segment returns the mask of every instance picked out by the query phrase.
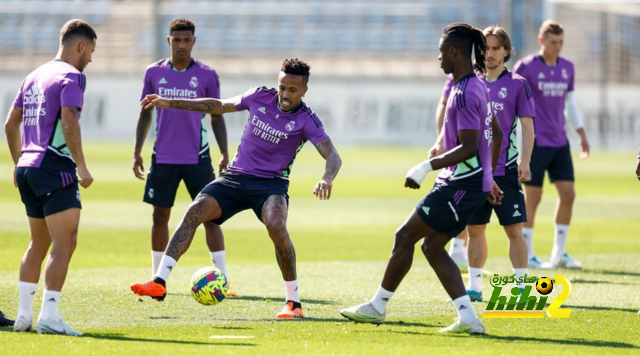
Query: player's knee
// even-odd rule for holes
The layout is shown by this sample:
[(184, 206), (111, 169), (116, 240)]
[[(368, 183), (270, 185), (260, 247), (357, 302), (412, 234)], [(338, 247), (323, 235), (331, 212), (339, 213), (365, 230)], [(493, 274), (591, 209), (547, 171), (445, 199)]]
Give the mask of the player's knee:
[(575, 189), (571, 188), (563, 191), (559, 196), (560, 200), (565, 203), (573, 203), (575, 199), (576, 195)]
[(168, 223), (170, 216), (170, 209), (166, 208), (154, 208), (153, 213), (153, 224), (157, 226), (162, 225), (168, 225)]
[(445, 251), (442, 247), (434, 245), (433, 243), (428, 243), (428, 239), (426, 239), (422, 242), (421, 247), (421, 249), (423, 253), (429, 262), (432, 262), (436, 257), (440, 251)]
[(398, 248), (403, 248), (415, 245), (414, 236), (408, 230), (403, 227), (399, 227), (401, 228), (398, 228), (395, 234), (395, 239), (394, 250)]
[(286, 221), (284, 218), (271, 218), (264, 222), (268, 231), (269, 235), (274, 241), (283, 239), (287, 236), (287, 232)]

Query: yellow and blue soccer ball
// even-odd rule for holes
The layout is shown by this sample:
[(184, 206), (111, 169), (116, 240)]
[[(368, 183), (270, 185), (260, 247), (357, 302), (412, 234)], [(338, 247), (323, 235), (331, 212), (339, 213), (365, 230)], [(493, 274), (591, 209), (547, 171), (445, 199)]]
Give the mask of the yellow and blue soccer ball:
[(548, 277), (541, 277), (537, 280), (536, 285), (536, 290), (542, 295), (547, 295), (552, 292), (553, 286), (553, 281)]
[(224, 300), (228, 291), (228, 284), (226, 276), (218, 269), (212, 266), (204, 267), (194, 273), (191, 279), (191, 293), (195, 300), (201, 304), (206, 305), (214, 305), (218, 304)]

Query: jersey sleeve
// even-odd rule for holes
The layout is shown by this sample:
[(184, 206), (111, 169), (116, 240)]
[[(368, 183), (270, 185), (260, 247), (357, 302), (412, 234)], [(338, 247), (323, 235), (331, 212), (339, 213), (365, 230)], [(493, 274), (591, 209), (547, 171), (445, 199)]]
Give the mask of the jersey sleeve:
[(469, 91), (467, 91), (466, 99), (467, 101), (466, 105), (461, 105), (461, 107), (457, 108), (456, 117), (458, 130), (476, 130), (478, 131), (482, 128), (481, 121), (486, 117), (487, 107), (481, 107), (481, 99), (476, 95), (470, 95)]
[(448, 99), (451, 90), (453, 86), (454, 82), (453, 77), (452, 75), (447, 75), (447, 77), (444, 83), (442, 91), (442, 97), (447, 97)]
[(519, 61), (514, 65), (513, 72), (518, 74), (526, 78), (525, 73), (526, 64), (525, 66), (522, 61)]
[(205, 96), (211, 98), (220, 99), (220, 82), (219, 77), (216, 71), (214, 70), (212, 74), (212, 76), (207, 85)]
[(13, 107), (17, 107), (22, 108), (23, 106), (23, 89), (25, 81), (26, 80), (23, 80), (19, 88), (16, 96), (13, 102)]
[(243, 94), (238, 96), (234, 98), (235, 100), (234, 105), (236, 110), (239, 111), (248, 110), (251, 102), (261, 89), (261, 87), (252, 87)]
[(69, 73), (62, 79), (61, 84), (60, 101), (61, 107), (74, 107), (82, 109), (83, 103), (83, 96), (86, 85), (86, 77), (82, 74), (73, 73)]
[(323, 140), (329, 137), (325, 131), (322, 123), (315, 113), (316, 112), (311, 112), (309, 116), (309, 120), (305, 124), (303, 133), (305, 139), (313, 143), (314, 145)]
[(150, 71), (151, 70), (147, 69), (144, 76), (142, 94), (141, 93), (140, 102), (147, 95), (152, 94), (156, 94), (156, 92), (154, 89)]
[(575, 72), (575, 67), (572, 65), (571, 64), (570, 76), (568, 84), (568, 88), (567, 91), (569, 92), (573, 92), (574, 90)]
[(522, 84), (518, 92), (518, 96), (516, 99), (516, 115), (520, 117), (535, 117), (535, 101), (533, 97), (533, 92), (527, 81), (524, 78), (521, 82)]

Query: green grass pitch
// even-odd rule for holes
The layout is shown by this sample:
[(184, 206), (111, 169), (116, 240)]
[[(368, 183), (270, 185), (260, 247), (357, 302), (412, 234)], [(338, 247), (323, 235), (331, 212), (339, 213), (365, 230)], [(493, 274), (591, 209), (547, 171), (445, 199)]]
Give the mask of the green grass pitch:
[[(134, 178), (131, 168), (131, 144), (91, 143), (84, 149), (95, 183), (87, 190), (82, 190), (83, 207), (78, 247), (72, 260), (60, 307), (68, 324), (86, 334), (81, 338), (12, 333), (9, 328), (0, 328), (0, 354), (5, 355), (188, 355), (432, 355), (443, 354), (498, 355), (520, 353), (546, 353), (566, 355), (605, 354), (617, 355), (640, 353), (638, 302), (640, 287), (640, 182), (634, 177), (635, 153), (597, 153), (584, 162), (576, 158), (577, 199), (567, 247), (573, 257), (585, 263), (584, 271), (556, 271), (573, 281), (573, 293), (563, 307), (573, 309), (569, 319), (485, 319), (486, 336), (442, 335), (437, 330), (451, 323), (456, 314), (446, 294), (418, 248), (413, 267), (389, 305), (386, 323), (379, 327), (348, 322), (339, 315), (339, 310), (370, 298), (378, 286), (393, 243), (394, 232), (425, 193), (436, 174), (431, 174), (420, 192), (402, 188), (406, 169), (425, 157), (427, 148), (369, 147), (338, 147), (344, 161), (330, 201), (317, 201), (310, 192), (323, 173), (324, 162), (310, 144), (299, 155), (291, 173), (289, 229), (297, 251), (300, 288), (306, 319), (280, 322), (274, 318), (284, 303), (284, 288), (271, 243), (264, 228), (250, 211), (241, 213), (224, 225), (229, 275), (240, 296), (209, 307), (196, 304), (187, 289), (191, 273), (210, 263), (202, 229), (170, 278), (165, 303), (138, 299), (129, 290), (129, 285), (150, 277), (150, 243), (151, 207), (141, 201), (144, 183)], [(0, 156), (0, 309), (14, 317), (18, 306), (18, 266), (28, 243), (28, 223), (17, 191), (11, 183), (12, 167), (5, 141)], [(535, 248), (539, 256), (548, 260), (553, 238), (554, 186), (547, 184), (536, 225)], [(495, 273), (512, 274), (507, 254), (507, 238), (496, 223), (488, 226), (489, 256), (486, 268)], [(189, 202), (185, 187), (181, 186), (170, 224), (173, 230)], [(39, 313), (43, 286), (41, 280), (34, 304), (34, 313)], [(151, 145), (148, 141), (144, 156), (148, 169)], [(478, 315), (487, 307), (487, 302), (474, 304)], [(483, 291), (489, 295), (492, 289), (485, 277)], [(551, 293), (549, 300), (558, 295), (560, 288)]]

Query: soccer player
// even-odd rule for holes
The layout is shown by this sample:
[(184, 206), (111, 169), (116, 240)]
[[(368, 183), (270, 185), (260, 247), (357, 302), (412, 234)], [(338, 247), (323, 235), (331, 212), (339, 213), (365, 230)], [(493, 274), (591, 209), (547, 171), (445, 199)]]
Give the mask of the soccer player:
[(0, 313), (0, 326), (13, 326), (14, 324), (14, 320), (11, 319), (6, 317), (4, 313), (1, 310)]
[[(469, 258), (469, 283), (467, 291), (472, 301), (482, 301), (482, 282), (483, 268), (487, 258), (486, 227), (494, 210), (509, 240), (509, 256), (517, 279), (527, 274), (527, 246), (522, 233), (522, 224), (526, 219), (524, 195), (519, 182), (526, 182), (530, 177), (530, 158), (535, 137), (533, 120), (535, 109), (532, 91), (524, 78), (507, 70), (504, 65), (511, 57), (513, 50), (508, 33), (502, 27), (490, 26), (483, 30), (487, 45), (487, 52), (485, 57), (486, 73), (482, 78), (489, 92), (489, 97), (502, 131), (510, 134), (503, 141), (494, 175), (494, 180), (505, 195), (501, 205), (493, 205), (487, 202), (473, 214), (467, 227), (469, 238), (468, 254)], [(523, 141), (521, 161), (518, 166), (518, 155), (516, 131), (518, 116), (522, 126)], [(523, 290), (525, 284), (519, 283), (515, 285)]]
[[(156, 273), (165, 249), (168, 243), (169, 233), (168, 222), (179, 184), (183, 180), (192, 199), (209, 183), (215, 179), (215, 174), (212, 166), (204, 114), (173, 109), (157, 108), (157, 135), (152, 157), (152, 161), (146, 183), (143, 201), (153, 205), (153, 222), (151, 234), (152, 275)], [(192, 58), (191, 53), (196, 41), (194, 23), (185, 18), (176, 18), (169, 23), (169, 35), (167, 41), (172, 51), (171, 57), (163, 59), (147, 67), (144, 78), (144, 84), (141, 99), (150, 94), (157, 94), (169, 98), (182, 99), (207, 97), (220, 98), (220, 83), (215, 70)], [(134, 148), (133, 173), (139, 179), (144, 180), (143, 159), (140, 154), (151, 125), (153, 108), (142, 108), (138, 118)], [(212, 261), (226, 275), (226, 258), (222, 231), (218, 225), (208, 221), (204, 223), (206, 238)], [(227, 136), (223, 115), (211, 115), (211, 125), (222, 156), (219, 162), (219, 170), (223, 171), (228, 163)], [(232, 290), (229, 295), (236, 295)]]
[(61, 29), (59, 51), (54, 59), (33, 71), (24, 79), (10, 110), (5, 125), (5, 131), (11, 155), (16, 166), (14, 174), (14, 184), (19, 190), (28, 218), (31, 234), (29, 246), (22, 260), (19, 279), (19, 308), (14, 327), (14, 331), (31, 331), (33, 319), (32, 305), (43, 261), (51, 247), (44, 274), (45, 286), (41, 311), (36, 326), (37, 333), (71, 335), (78, 336), (83, 334), (68, 326), (58, 315), (58, 307), (70, 260), (76, 247), (81, 205), (79, 185), (87, 189), (92, 183), (93, 178), (87, 167), (83, 153), (79, 120), (83, 105), (83, 96), (86, 85), (86, 78), (82, 72), (92, 59), (92, 54), (96, 47), (97, 35), (90, 25), (81, 20), (75, 19), (67, 22)]
[[(418, 203), (415, 209), (396, 232), (394, 247), (380, 286), (371, 301), (360, 305), (341, 310), (342, 315), (357, 322), (380, 324), (384, 322), (386, 314), (386, 305), (411, 267), (416, 243), (423, 238), (422, 250), (446, 291), (452, 299), (459, 316), (453, 324), (439, 331), (446, 332), (480, 334), (485, 332), (484, 325), (475, 314), (469, 297), (466, 292), (458, 267), (445, 250), (445, 246), (452, 236), (458, 235), (465, 227), (473, 212), (481, 207), (487, 199), (500, 200), (499, 192), (493, 191), (492, 164), (498, 158), (501, 139), (500, 129), (494, 117), (485, 85), (475, 74), (471, 59), (472, 45), (478, 69), (484, 71), (486, 44), (482, 31), (464, 23), (453, 23), (445, 28), (439, 44), (441, 66), (446, 74), (452, 74), (455, 82), (447, 104), (444, 127), (444, 153), (412, 167), (407, 174), (405, 186), (417, 190), (429, 171), (443, 168), (433, 189)], [(496, 134), (497, 144), (492, 146), (492, 134)]]
[[(454, 261), (462, 271), (468, 271), (468, 251), (467, 247), (468, 239), (467, 231), (463, 230), (459, 235), (451, 240), (449, 250), (449, 254)], [(447, 75), (444, 86), (443, 86), (441, 98), (436, 109), (435, 122), (438, 138), (440, 138), (440, 133), (444, 124), (444, 119), (445, 111), (449, 95), (454, 83), (452, 75)], [(442, 143), (439, 139), (434, 146), (430, 149), (428, 159), (432, 158), (442, 153)]]
[(220, 114), (248, 110), (249, 117), (236, 155), (228, 166), (229, 170), (203, 189), (188, 209), (171, 238), (154, 278), (142, 284), (131, 285), (133, 293), (161, 300), (166, 296), (166, 281), (179, 259), (187, 250), (193, 238), (196, 227), (208, 220), (220, 225), (240, 211), (251, 209), (264, 224), (275, 247), (276, 258), (283, 277), (286, 291), (286, 304), (276, 318), (302, 318), (303, 314), (298, 288), (295, 250), (287, 229), (288, 203), (288, 178), (296, 155), (306, 141), (311, 141), (326, 161), (325, 172), (322, 178), (314, 187), (313, 194), (322, 200), (330, 199), (333, 182), (341, 165), (341, 159), (318, 117), (301, 99), (307, 91), (310, 67), (304, 62), (294, 57), (283, 62), (278, 78), (278, 89), (263, 87), (252, 88), (243, 94), (230, 99), (221, 100), (210, 98), (184, 100), (178, 99), (166, 99), (158, 95), (147, 95), (140, 104), (147, 108), (154, 106), (164, 108), (182, 109), (213, 114)]
[[(573, 164), (565, 126), (564, 112), (566, 107), (568, 116), (580, 138), (581, 150), (581, 158), (586, 160), (590, 151), (589, 145), (575, 98), (574, 91), (575, 72), (573, 63), (559, 55), (563, 46), (563, 29), (560, 23), (547, 19), (540, 28), (538, 38), (541, 48), (539, 52), (523, 58), (514, 65), (514, 72), (525, 78), (531, 87), (536, 105), (535, 125), (536, 137), (531, 160), (531, 179), (525, 183), (525, 196), (527, 219), (524, 225), (523, 232), (528, 248), (528, 268), (564, 268), (581, 269), (583, 264), (572, 259), (566, 252), (566, 243), (575, 197)], [(544, 263), (536, 257), (533, 246), (535, 215), (542, 196), (542, 190), (545, 171), (548, 171), (550, 181), (555, 184), (559, 197), (555, 212), (555, 234), (550, 263)]]

